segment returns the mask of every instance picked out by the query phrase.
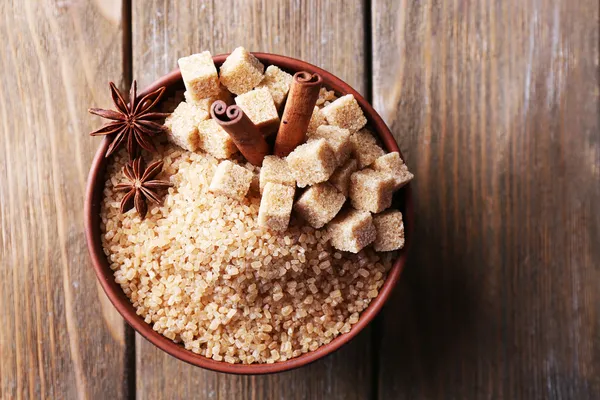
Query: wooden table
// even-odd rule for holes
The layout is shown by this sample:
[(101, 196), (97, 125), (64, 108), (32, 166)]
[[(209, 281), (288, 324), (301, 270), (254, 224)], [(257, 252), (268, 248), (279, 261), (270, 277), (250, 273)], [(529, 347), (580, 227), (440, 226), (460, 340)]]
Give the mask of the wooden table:
[[(0, 398), (171, 399), (439, 399), (600, 399), (600, 185), (599, 0), (456, 0), (290, 1), (44, 0), (3, 0), (0, 4), (0, 315)], [(193, 368), (159, 351), (127, 327), (100, 290), (89, 261), (83, 233), (82, 203), (87, 171), (99, 140), (86, 134), (100, 122), (86, 113), (88, 106), (110, 106), (109, 79), (126, 89), (133, 77), (143, 86), (175, 67), (178, 57), (208, 48), (216, 55), (239, 46), (301, 58), (335, 73), (368, 97), (390, 125), (416, 178), (414, 183), (417, 223), (409, 265), (384, 312), (363, 334), (331, 357), (301, 369), (276, 375), (253, 377), (230, 376)]]

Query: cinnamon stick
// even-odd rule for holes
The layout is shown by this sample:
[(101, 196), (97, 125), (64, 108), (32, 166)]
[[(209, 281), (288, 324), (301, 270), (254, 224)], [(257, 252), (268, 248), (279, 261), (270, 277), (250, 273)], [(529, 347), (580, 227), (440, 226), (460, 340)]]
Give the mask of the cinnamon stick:
[(302, 70), (294, 75), (275, 142), (274, 151), (275, 155), (282, 157), (286, 156), (294, 150), (299, 145), (306, 141), (306, 133), (319, 93), (322, 83), (322, 78), (318, 73), (312, 74)]
[(210, 110), (212, 118), (230, 135), (233, 141), (244, 157), (251, 163), (260, 167), (264, 158), (269, 152), (269, 147), (257, 126), (251, 121), (241, 108), (236, 105), (227, 106), (225, 102), (218, 100), (213, 103)]

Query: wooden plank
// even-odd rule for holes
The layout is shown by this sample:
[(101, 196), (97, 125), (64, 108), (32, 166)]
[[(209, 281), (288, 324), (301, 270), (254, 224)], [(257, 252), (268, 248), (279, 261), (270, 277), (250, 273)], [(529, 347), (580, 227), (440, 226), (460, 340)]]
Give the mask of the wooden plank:
[(366, 87), (364, 51), (364, 14), (365, 6), (361, 0), (354, 0), (344, 4), (323, 4), (316, 0), (294, 1), (292, 5), (273, 0), (264, 0), (256, 4), (248, 4), (242, 7), (235, 1), (229, 0), (216, 3), (197, 0), (187, 0), (179, 2), (149, 1), (133, 0), (133, 57), (134, 73), (142, 87), (177, 67), (177, 58), (207, 49), (214, 54), (229, 52), (237, 46), (243, 46), (252, 51), (272, 52), (302, 59), (333, 72), (363, 94)]
[(0, 399), (36, 398), (97, 398), (118, 399), (128, 396), (124, 324), (97, 285), (88, 257), (83, 230), (83, 195), (88, 169), (99, 140), (90, 138), (87, 133), (100, 124), (99, 120), (88, 117), (87, 108), (92, 105), (108, 106), (110, 102), (107, 80), (114, 79), (120, 83), (122, 67), (122, 30), (120, 26), (121, 2), (63, 2), (45, 1), (4, 1), (0, 3), (0, 35), (3, 45), (0, 60), (0, 265)]
[[(133, 57), (134, 75), (143, 86), (176, 67), (176, 62), (179, 57), (209, 48), (213, 54), (228, 52), (241, 44), (250, 50), (278, 53), (300, 58), (330, 70), (362, 92), (367, 88), (365, 80), (364, 37), (364, 5), (362, 1), (336, 2), (304, 1), (286, 2), (266, 1), (240, 4), (234, 1), (209, 2), (191, 1), (174, 2), (136, 0), (133, 5)], [(350, 344), (331, 357), (302, 369), (282, 374), (258, 377), (243, 377), (212, 373), (182, 363), (156, 349), (142, 338), (137, 338), (137, 391), (139, 399), (170, 398), (256, 398), (365, 399), (371, 392), (371, 372), (369, 351), (370, 333), (366, 331)]]
[(599, 241), (600, 161), (599, 77), (598, 73), (599, 13), (597, 0), (566, 1), (534, 0), (488, 1), (429, 0), (420, 2), (376, 0), (372, 1), (374, 104), (391, 126), (416, 177), (414, 183), (417, 223), (410, 263), (383, 318), (379, 389), (380, 399), (427, 398), (466, 398), (591, 399), (600, 397), (600, 377), (598, 329), (600, 298), (600, 252)]

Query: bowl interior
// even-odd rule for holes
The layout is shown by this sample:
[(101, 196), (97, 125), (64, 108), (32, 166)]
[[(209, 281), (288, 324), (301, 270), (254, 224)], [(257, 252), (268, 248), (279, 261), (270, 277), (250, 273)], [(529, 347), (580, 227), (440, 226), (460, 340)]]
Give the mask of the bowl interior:
[[(100, 282), (111, 302), (130, 325), (145, 338), (164, 351), (188, 363), (215, 371), (240, 374), (260, 374), (285, 371), (308, 364), (333, 352), (356, 336), (378, 313), (389, 296), (398, 279), (406, 261), (407, 251), (411, 241), (413, 224), (413, 208), (410, 184), (399, 190), (394, 197), (394, 206), (403, 212), (405, 231), (405, 246), (395, 261), (379, 294), (362, 313), (359, 320), (348, 333), (340, 335), (330, 342), (314, 351), (289, 360), (272, 364), (233, 364), (215, 361), (187, 350), (158, 333), (139, 316), (119, 285), (115, 281), (101, 244), (100, 219), (100, 207), (105, 182), (104, 178), (107, 160), (104, 156), (110, 143), (106, 137), (102, 142), (93, 160), (88, 179), (84, 209), (87, 243), (93, 266)], [(353, 94), (363, 110), (368, 120), (368, 124), (379, 137), (388, 152), (400, 150), (389, 129), (378, 114), (362, 96), (347, 84), (330, 73), (306, 62), (283, 56), (265, 53), (253, 53), (265, 66), (275, 65), (292, 74), (299, 71), (317, 72), (322, 76), (325, 87), (335, 91), (337, 95)], [(165, 85), (168, 94), (184, 88), (179, 70), (175, 70), (159, 79), (144, 90), (140, 96)], [(214, 56), (215, 65), (220, 66), (228, 54)]]

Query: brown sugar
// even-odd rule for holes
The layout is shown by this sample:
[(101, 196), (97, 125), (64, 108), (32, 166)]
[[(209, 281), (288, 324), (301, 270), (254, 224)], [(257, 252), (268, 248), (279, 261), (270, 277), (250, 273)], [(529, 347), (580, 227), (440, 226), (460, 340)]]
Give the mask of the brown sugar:
[(334, 186), (327, 182), (323, 182), (310, 187), (299, 197), (294, 206), (294, 210), (307, 222), (314, 228), (320, 228), (333, 219), (339, 212), (346, 200), (345, 196), (338, 191)]
[(234, 98), (236, 103), (250, 119), (265, 135), (276, 131), (279, 125), (280, 120), (271, 94), (267, 88), (259, 88), (247, 92)]
[(363, 112), (358, 103), (352, 94), (348, 94), (337, 99), (322, 109), (322, 112), (330, 125), (333, 125), (350, 130), (351, 132), (355, 132), (362, 128), (366, 125), (367, 120)]
[(168, 128), (167, 135), (168, 140), (177, 145), (189, 151), (197, 151), (200, 147), (200, 140), (197, 127), (200, 122), (208, 118), (208, 113), (201, 109), (182, 101), (176, 108), (171, 115), (166, 118), (165, 125)]
[(285, 231), (288, 226), (293, 205), (295, 187), (274, 183), (268, 182), (264, 188), (259, 209), (258, 220), (259, 225), (274, 231)]
[(379, 146), (378, 146), (375, 138), (371, 132), (367, 129), (363, 129), (351, 136), (350, 140), (352, 145), (352, 151), (358, 162), (359, 168), (360, 169), (364, 168), (370, 165), (378, 158), (384, 155), (385, 151)]
[(353, 207), (357, 209), (374, 213), (380, 212), (391, 206), (394, 186), (394, 180), (389, 174), (367, 169), (352, 173), (350, 180), (349, 195)]
[(337, 165), (341, 165), (349, 159), (352, 151), (352, 146), (350, 140), (350, 132), (346, 129), (328, 125), (322, 125), (317, 128), (315, 132), (309, 135), (309, 140), (311, 140), (322, 138), (326, 140), (332, 149), (336, 157)]
[(280, 109), (284, 102), (288, 94), (293, 77), (276, 66), (270, 65), (266, 70), (263, 78), (257, 88), (267, 88), (271, 94), (276, 107)]
[(213, 119), (209, 119), (198, 124), (198, 132), (200, 140), (200, 146), (202, 149), (216, 158), (221, 159), (229, 158), (234, 154), (238, 152), (238, 150), (229, 134)]
[(327, 181), (336, 168), (336, 160), (332, 149), (325, 139), (316, 139), (299, 146), (285, 158), (296, 180), (299, 187), (304, 187), (322, 182)]
[(350, 183), (350, 178), (353, 173), (357, 171), (358, 167), (358, 163), (355, 159), (351, 159), (341, 166), (337, 168), (328, 181), (341, 192), (344, 196), (348, 196), (348, 191)]
[(404, 246), (405, 240), (404, 226), (401, 211), (390, 209), (374, 216), (373, 220), (376, 230), (376, 238), (374, 242), (374, 249), (377, 251), (391, 251), (400, 249)]
[(243, 47), (238, 47), (228, 56), (220, 68), (220, 79), (222, 84), (232, 93), (239, 95), (249, 91), (256, 87), (263, 79), (264, 66), (256, 57), (251, 54)]
[(252, 172), (247, 169), (236, 164), (228, 160), (225, 160), (218, 165), (214, 176), (210, 184), (210, 191), (219, 195), (223, 195), (236, 200), (241, 201), (247, 194), (251, 184), (253, 176)]
[(307, 137), (309, 137), (314, 134), (319, 126), (328, 124), (327, 123), (327, 122), (319, 107), (315, 106), (310, 120), (309, 123), (307, 131)]
[(334, 90), (327, 90), (327, 88), (323, 87), (320, 90), (319, 96), (317, 100), (316, 105), (321, 108), (328, 105), (332, 102), (337, 99), (337, 95), (336, 97)]
[(400, 157), (399, 152), (393, 152), (384, 155), (375, 160), (372, 165), (373, 170), (390, 173), (394, 181), (394, 190), (398, 190), (412, 180), (414, 176), (408, 169), (408, 168)]
[(203, 52), (178, 59), (178, 63), (184, 83), (190, 99), (196, 101), (218, 95), (220, 90), (219, 85), (219, 78), (210, 51)]
[(218, 94), (205, 98), (197, 100), (193, 99), (189, 92), (187, 91), (184, 92), (184, 96), (187, 102), (199, 108), (204, 110), (208, 113), (210, 113), (210, 109), (213, 103), (218, 100), (224, 101), (225, 103), (229, 105), (233, 103), (233, 98), (230, 92), (224, 87), (220, 84)]
[(277, 183), (289, 186), (295, 187), (296, 181), (285, 159), (273, 155), (269, 155), (264, 158), (262, 166), (260, 170), (260, 193), (262, 193), (266, 184), (269, 182), (273, 183)]
[(376, 237), (376, 230), (373, 223), (373, 219), (370, 213), (353, 209), (349, 209), (339, 213), (327, 226), (328, 232), (332, 246), (339, 250), (357, 253), (374, 241)]

